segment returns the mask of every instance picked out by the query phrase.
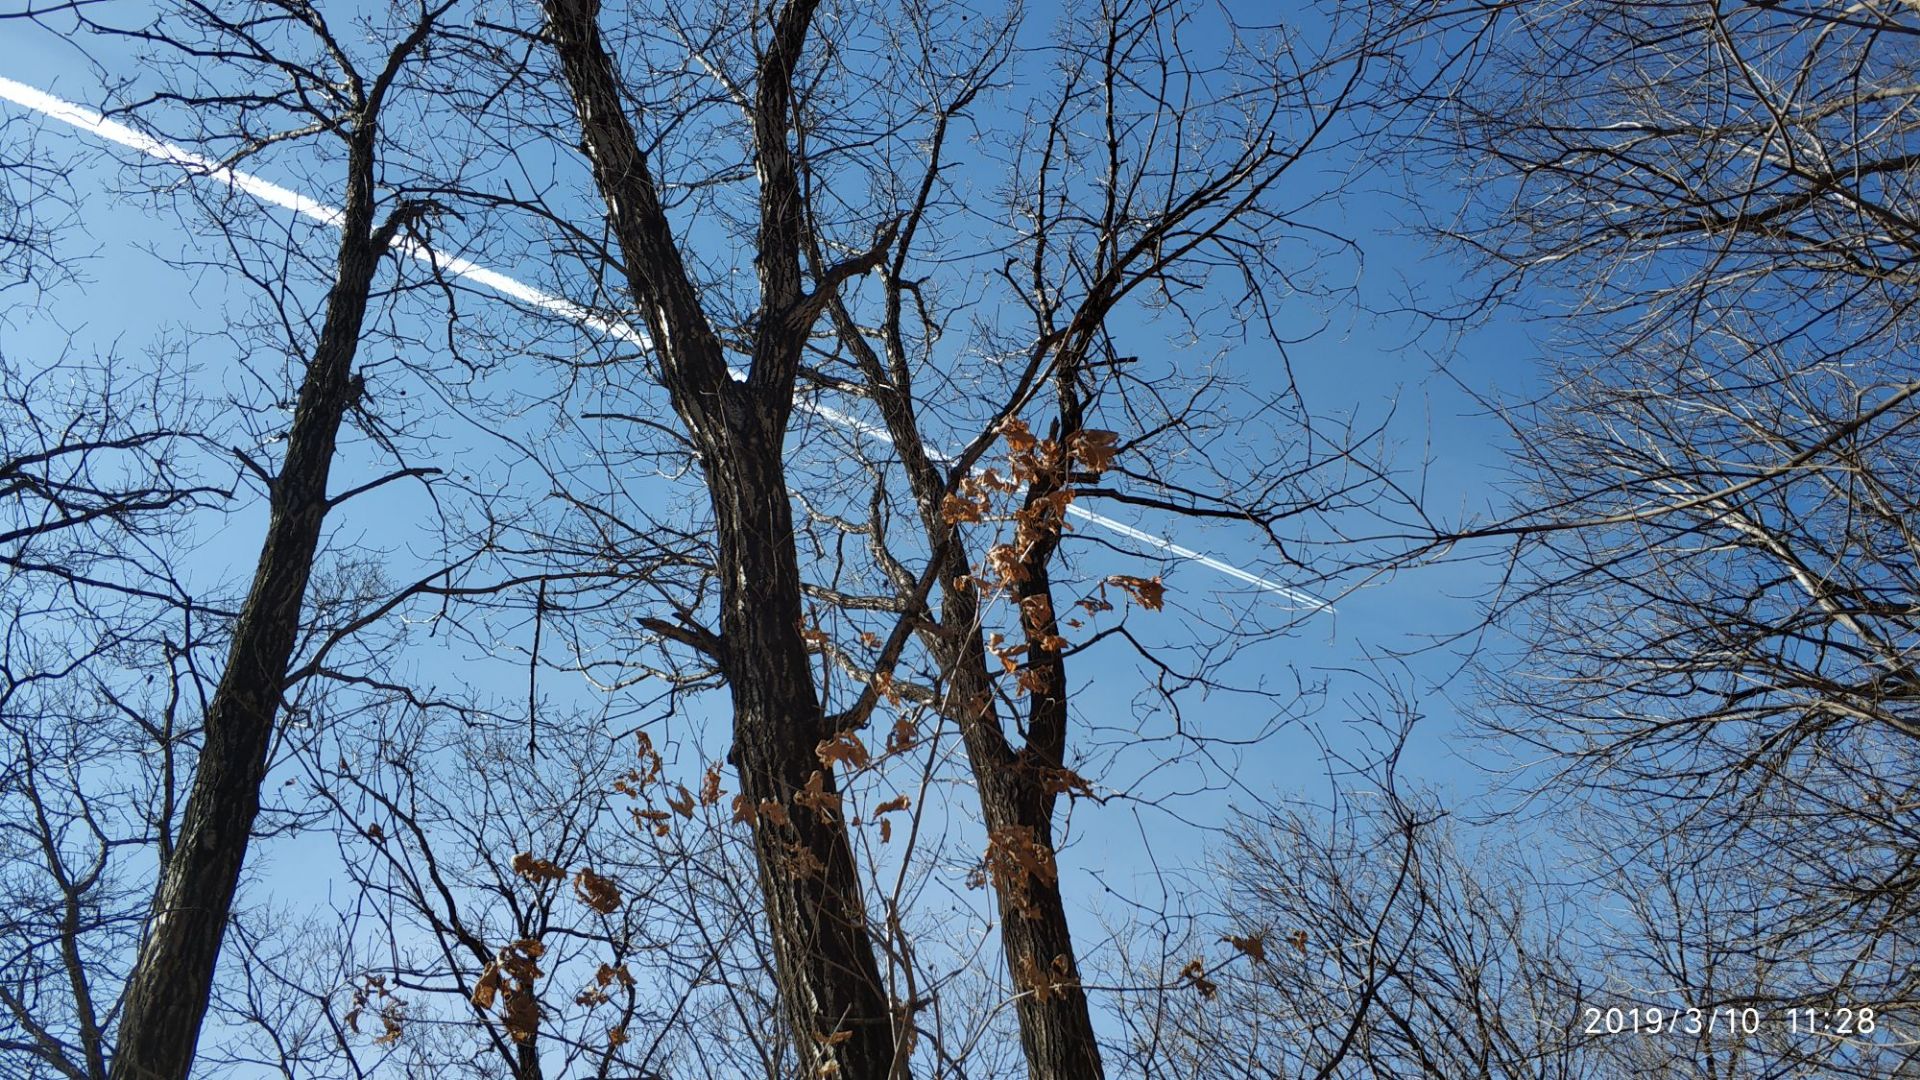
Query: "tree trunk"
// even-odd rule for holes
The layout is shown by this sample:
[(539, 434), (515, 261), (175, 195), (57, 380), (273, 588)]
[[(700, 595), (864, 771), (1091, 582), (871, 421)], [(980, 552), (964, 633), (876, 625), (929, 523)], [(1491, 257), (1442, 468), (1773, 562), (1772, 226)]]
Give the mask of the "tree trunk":
[[(1033, 1080), (1100, 1080), (1104, 1072), (1072, 941), (1066, 908), (1057, 874), (1049, 877), (1029, 875), (997, 891), (1003, 948), (1015, 990), (1022, 1045)], [(950, 680), (946, 709), (959, 723), (989, 836), (1003, 842), (1032, 843), (1050, 864), (1055, 852), (1051, 823), (1056, 796), (1049, 791), (1049, 780), (1061, 775), (1063, 740), (1032, 738), (1018, 751), (1009, 744), (994, 703), (973, 593), (949, 586), (943, 599), (941, 622), (948, 633), (960, 628), (944, 662)], [(1035, 691), (1035, 713), (1059, 713), (1058, 731), (1064, 736), (1065, 698), (1051, 682)], [(1054, 721), (1049, 715), (1030, 725), (1030, 736), (1049, 729)], [(964, 560), (957, 572), (942, 575), (948, 583), (965, 571)]]
[(786, 141), (791, 80), (814, 4), (800, 0), (782, 7), (759, 70), (753, 112), (762, 219), (756, 260), (762, 295), (750, 376), (736, 383), (682, 261), (646, 158), (627, 119), (613, 61), (600, 41), (596, 0), (545, 0), (549, 31), (580, 120), (582, 140), (625, 264), (622, 268), (660, 358), (663, 383), (698, 452), (714, 514), (721, 611), (717, 659), (727, 680), (734, 710), (734, 762), (747, 805), (777, 804), (781, 809), (754, 822), (755, 852), (776, 962), (775, 974), (805, 1077), (881, 1080), (897, 1075), (894, 1023), (865, 918), (865, 904), (843, 818), (794, 804), (794, 797), (819, 771), (825, 796), (838, 794), (832, 770), (817, 757), (825, 726), (802, 629), (801, 585), (783, 457), (799, 355), (820, 301), (802, 295), (798, 264), (800, 198)]
[[(878, 391), (875, 397), (906, 470), (932, 549), (945, 553), (939, 623), (932, 643), (948, 681), (942, 710), (959, 724), (989, 835), (1033, 844), (1051, 864), (1054, 852), (1051, 822), (1056, 798), (1048, 786), (1063, 774), (1067, 719), (1064, 663), (1057, 651), (1030, 649), (1029, 662), (1037, 672), (1026, 747), (1016, 750), (1006, 736), (995, 704), (977, 593), (962, 581), (973, 574), (958, 527), (941, 516), (946, 482), (926, 453), (909, 397), (893, 386), (845, 312), (836, 310), (842, 341), (848, 343)], [(1023, 1049), (1032, 1080), (1100, 1080), (1104, 1073), (1057, 875), (1050, 878), (1027, 877), (1015, 891), (997, 889), (1003, 948), (1014, 988)], [(1058, 539), (1030, 551), (1021, 596), (1050, 595), (1048, 566)], [(1029, 628), (1029, 641), (1058, 632), (1050, 615), (1044, 627)], [(897, 291), (890, 300), (888, 326), (898, 325)]]
[(794, 805), (794, 796), (820, 771), (825, 794), (837, 795), (834, 773), (816, 756), (825, 725), (801, 629), (800, 581), (778, 437), (766, 429), (715, 453), (706, 467), (720, 547), (723, 663), (734, 705), (734, 759), (745, 799), (755, 806), (768, 799), (787, 809), (785, 824), (761, 816), (754, 828), (760, 880), (772, 935), (781, 990), (809, 1078), (832, 1061), (841, 1072), (818, 1074), (883, 1080), (894, 1075), (895, 1041), (893, 1022), (866, 921), (864, 899), (842, 815)]
[(115, 1080), (186, 1080), (193, 1060), (227, 923), (258, 808), (275, 722), (328, 504), (327, 483), (341, 421), (356, 392), (351, 372), (375, 270), (384, 244), (373, 236), (372, 140), (370, 136), (355, 142), (337, 270), (322, 331), (299, 391), (282, 470), (271, 486), (269, 523), (250, 591), (238, 618), (224, 671), (206, 712), (203, 744), (173, 851), (163, 868), (151, 918), (126, 989), (110, 1076)]

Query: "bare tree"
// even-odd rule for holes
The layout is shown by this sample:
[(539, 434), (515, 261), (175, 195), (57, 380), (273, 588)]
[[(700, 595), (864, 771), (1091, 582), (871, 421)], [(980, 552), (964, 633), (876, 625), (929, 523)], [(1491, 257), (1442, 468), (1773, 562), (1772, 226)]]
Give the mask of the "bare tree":
[(333, 916), (344, 958), (333, 970), (300, 964), (249, 972), (268, 1008), (255, 1013), (256, 1043), (272, 1035), (272, 1003), (303, 999), (322, 1014), (331, 1056), (362, 1059), (364, 1068), (400, 1067), (516, 1077), (711, 1074), (782, 1076), (795, 1061), (773, 988), (751, 867), (734, 856), (716, 762), (696, 793), (666, 779), (666, 761), (644, 736), (607, 731), (600, 716), (543, 715), (541, 756), (525, 754), (518, 718), (470, 711), (458, 726), (436, 710), (376, 707), (331, 717), (325, 750), (303, 755), (313, 796), (327, 805), (350, 888)]
[[(1132, 795), (1118, 775), (1078, 773), (1070, 657), (1116, 666), (1130, 656), (1162, 673), (1157, 696), (1175, 711), (1182, 687), (1233, 685), (1218, 653), (1190, 664), (1112, 611), (1131, 607), (1150, 619), (1169, 603), (1162, 562), (1132, 566), (1140, 573), (1090, 574), (1076, 564), (1072, 525), (1104, 519), (1090, 508), (1144, 507), (1192, 522), (1235, 520), (1271, 545), (1288, 575), (1333, 577), (1332, 567), (1307, 555), (1328, 519), (1386, 496), (1378, 464), (1359, 452), (1352, 431), (1321, 432), (1291, 386), (1270, 393), (1230, 384), (1193, 363), (1125, 355), (1118, 326), (1134, 318), (1196, 341), (1237, 335), (1222, 307), (1256, 320), (1306, 282), (1278, 250), (1312, 235), (1300, 222), (1323, 192), (1287, 186), (1289, 171), (1347, 138), (1370, 42), (1365, 25), (1311, 44), (1253, 27), (1207, 24), (1184, 4), (1107, 3), (1076, 12), (1052, 39), (1059, 66), (1005, 152), (1002, 213), (1022, 227), (985, 250), (1010, 253), (989, 276), (1024, 318), (971, 332), (1004, 373), (974, 375), (973, 428), (941, 418), (942, 343), (965, 308), (945, 306), (927, 285), (954, 256), (929, 234), (951, 193), (941, 177), (966, 155), (945, 140), (981, 75), (926, 91), (935, 123), (922, 174), (894, 181), (915, 195), (872, 304), (838, 299), (830, 308), (841, 354), (821, 358), (822, 389), (843, 389), (878, 413), (898, 462), (875, 465), (875, 491), (898, 485), (911, 494), (926, 571), (876, 516), (863, 525), (901, 607), (919, 621), (939, 711), (956, 723), (977, 789), (1003, 945), (1028, 1066), (1034, 1077), (1098, 1077), (1102, 1062), (1058, 868), (1056, 809), (1061, 796)], [(864, 685), (842, 722), (860, 725), (895, 685), (906, 637), (896, 630), (869, 666), (832, 653)], [(1231, 650), (1269, 639), (1315, 607), (1279, 588), (1278, 611), (1251, 612), (1212, 640)], [(1246, 437), (1298, 447), (1245, 477), (1225, 450)], [(1250, 40), (1202, 55), (1179, 37), (1187, 23)], [(1263, 410), (1298, 439), (1240, 424)], [(1213, 139), (1212, 150), (1174, 161), (1172, 147)], [(1197, 604), (1175, 617), (1208, 641)], [(1293, 704), (1248, 698), (1284, 717)], [(980, 49), (981, 64), (1007, 65), (992, 48)]]
[[(808, 282), (802, 271), (803, 208), (790, 138), (795, 82), (817, 5), (806, 0), (740, 14), (752, 31), (754, 63), (738, 93), (760, 185), (755, 264), (760, 291), (745, 349), (746, 379), (736, 383), (729, 369), (729, 350), (711, 321), (661, 201), (659, 182), (630, 120), (618, 67), (601, 38), (598, 3), (558, 0), (546, 5), (547, 30), (579, 116), (583, 147), (592, 165), (628, 287), (658, 353), (661, 379), (687, 429), (707, 482), (716, 533), (719, 627), (711, 648), (734, 703), (733, 760), (747, 801), (785, 806), (816, 777), (828, 799), (838, 795), (832, 772), (815, 750), (831, 736), (810, 670), (799, 571), (783, 457), (801, 357), (812, 327), (841, 284), (878, 264), (892, 238), (890, 227)], [(877, 1078), (896, 1074), (904, 1041), (877, 966), (850, 844), (839, 819), (801, 813), (755, 830), (760, 876), (782, 993), (806, 1072)]]
[[(1236, 821), (1218, 864), (1196, 868), (1183, 905), (1133, 927), (1127, 949), (1139, 982), (1156, 990), (1124, 998), (1129, 1074), (1157, 1077), (1636, 1077), (1898, 1076), (1913, 1050), (1878, 1030), (1878, 1018), (1852, 1006), (1823, 1020), (1824, 1034), (1806, 1016), (1781, 1010), (1812, 958), (1765, 948), (1772, 895), (1746, 875), (1694, 865), (1698, 847), (1673, 834), (1652, 840), (1603, 809), (1544, 822), (1474, 824), (1429, 792), (1407, 793), (1396, 778), (1410, 725), (1389, 721), (1384, 754), (1333, 776), (1331, 800), (1265, 807)], [(1600, 841), (1597, 851), (1569, 838)]]
[(174, 571), (195, 511), (224, 505), (233, 493), (205, 481), (207, 413), (187, 388), (178, 356), (158, 350), (143, 366), (118, 358), (0, 363), (0, 610), (7, 628), (0, 647), (0, 805), (6, 824), (0, 831), (0, 945), (6, 957), (0, 987), (0, 1058), (21, 1075), (102, 1076), (109, 1055), (115, 989), (127, 968), (150, 896), (130, 854), (166, 840), (192, 720), (195, 655), (218, 643), (223, 612), (218, 600), (196, 606)]
[(0, 289), (43, 286), (60, 275), (62, 263), (57, 257), (55, 239), (61, 225), (70, 221), (74, 205), (58, 163), (50, 159), (35, 137), (36, 131), (28, 120), (14, 114), (0, 118)]
[[(733, 753), (748, 808), (843, 798), (824, 764), (838, 756), (843, 782), (864, 764), (859, 732), (890, 702), (927, 705), (959, 731), (979, 797), (1015, 1014), (1033, 1076), (1099, 1076), (1099, 1052), (1055, 863), (1054, 810), (1061, 793), (1093, 791), (1069, 765), (1068, 609), (1114, 610), (1103, 588), (1160, 608), (1165, 584), (1152, 572), (1064, 585), (1062, 534), (1072, 505), (1100, 500), (1249, 523), (1284, 556), (1295, 521), (1363, 503), (1380, 478), (1334, 439), (1241, 487), (1155, 465), (1155, 454), (1193, 453), (1218, 432), (1205, 418), (1233, 393), (1205, 374), (1156, 363), (1134, 371), (1113, 338), (1121, 313), (1165, 307), (1193, 338), (1248, 319), (1267, 324), (1289, 277), (1273, 248), (1321, 193), (1283, 189), (1279, 179), (1305, 155), (1341, 138), (1367, 35), (1317, 53), (1266, 37), (1210, 66), (1181, 45), (1181, 27), (1196, 15), (1179, 5), (1113, 4), (1074, 13), (1053, 40), (1047, 97), (979, 163), (957, 144), (981, 97), (1011, 77), (1017, 16), (971, 28), (917, 5), (871, 30), (816, 34), (824, 10), (805, 3), (640, 20), (626, 53), (611, 55), (597, 6), (550, 3), (545, 34), (560, 58), (623, 276), (711, 500), (716, 630), (700, 627), (702, 601), (678, 602), (679, 624), (648, 624), (706, 659), (733, 695)], [(797, 1044), (819, 1043), (814, 1069), (880, 1076), (905, 1067), (917, 1002), (885, 993), (876, 947), (899, 963), (902, 949), (874, 941), (841, 820), (825, 813), (798, 813), (805, 826), (759, 820), (755, 836)], [(957, 244), (941, 224), (964, 205), (948, 174), (976, 166), (1006, 175), (1001, 200), (1016, 229)], [(957, 357), (942, 336), (994, 303), (1023, 312), (1024, 326), (972, 326)], [(1179, 672), (1143, 645), (1167, 686), (1207, 686), (1217, 655)], [(712, 214), (738, 247), (709, 252), (701, 216), (673, 220), (674, 200)], [(959, 281), (977, 267), (997, 294), (947, 301), (933, 282)], [(897, 89), (876, 104), (860, 90), (879, 77), (852, 65), (865, 50), (889, 57), (874, 69)], [(1242, 644), (1279, 631), (1299, 613), (1244, 619)], [(965, 525), (1003, 522), (1016, 534), (972, 551)], [(981, 471), (1002, 439), (1014, 454), (1010, 477)], [(791, 447), (794, 427), (832, 452), (801, 457)], [(921, 527), (901, 540), (890, 523), (902, 512)], [(848, 571), (849, 540), (873, 561)], [(1217, 140), (1216, 150), (1181, 157), (1193, 140)], [(1139, 643), (1121, 626), (1098, 635)], [(889, 750), (918, 736), (897, 728)], [(1211, 27), (1259, 37), (1260, 27)]]
[(1430, 136), (1471, 178), (1466, 216), (1441, 225), (1481, 257), (1498, 290), (1565, 301), (1540, 401), (1506, 410), (1518, 448), (1519, 514), (1486, 534), (1515, 535), (1518, 570), (1494, 607), (1521, 642), (1514, 655), (1491, 658), (1486, 720), (1504, 742), (1548, 749), (1545, 771), (1604, 792), (1614, 812), (1645, 827), (1610, 834), (1668, 876), (1677, 896), (1704, 889), (1748, 936), (1719, 950), (1767, 958), (1768, 977), (1749, 991), (1782, 1024), (1786, 1008), (1873, 1006), (1887, 1022), (1853, 1064), (1830, 1060), (1825, 1040), (1776, 1052), (1881, 1076), (1897, 1065), (1914, 998), (1915, 700), (1916, 448), (1920, 379), (1913, 352), (1915, 10), (1910, 4), (1517, 3), (1461, 11), (1415, 4), (1460, 66)]
[[(380, 263), (398, 238), (430, 208), (419, 200), (399, 199), (382, 218), (376, 180), (381, 109), (401, 67), (424, 41), (441, 9), (422, 9), (363, 76), (318, 14), (304, 5), (254, 5), (223, 10), (192, 6), (134, 35), (194, 57), (216, 59), (223, 67), (195, 71), (196, 78), (243, 77), (246, 91), (221, 96), (195, 86), (163, 94), (158, 101), (235, 114), (239, 141), (229, 161), (238, 161), (277, 141), (326, 133), (340, 140), (346, 154), (339, 241), (324, 310), (295, 392), (281, 460), (274, 468), (241, 449), (237, 455), (266, 488), (269, 518), (253, 582), (232, 623), (218, 680), (204, 704), (200, 750), (179, 821), (160, 819), (160, 877), (137, 959), (126, 978), (109, 1070), (116, 1077), (184, 1077), (191, 1065), (233, 899), (260, 804), (260, 792), (304, 615), (326, 515), (344, 496), (327, 490), (342, 423), (364, 394), (354, 363)], [(281, 36), (306, 39), (298, 50)]]
[(1578, 924), (1564, 904), (1537, 887), (1528, 869), (1489, 842), (1474, 848), (1432, 799), (1354, 787), (1334, 806), (1275, 807), (1238, 821), (1216, 876), (1193, 884), (1208, 909), (1166, 924), (1158, 937), (1140, 933), (1131, 953), (1143, 982), (1170, 989), (1129, 998), (1130, 1074), (1166, 1078), (1241, 1075), (1266, 1078), (1372, 1076), (1565, 1078), (1607, 1075), (1597, 1038), (1581, 1033), (1582, 1007), (1601, 1000), (1576, 941), (1562, 937)]
[[(65, 176), (70, 163), (52, 155), (33, 118), (9, 110), (0, 120), (0, 293), (23, 286), (38, 291), (66, 276), (69, 268), (57, 245), (58, 235), (74, 222), (77, 203)], [(0, 24), (44, 18), (66, 6), (29, 4), (0, 6)]]

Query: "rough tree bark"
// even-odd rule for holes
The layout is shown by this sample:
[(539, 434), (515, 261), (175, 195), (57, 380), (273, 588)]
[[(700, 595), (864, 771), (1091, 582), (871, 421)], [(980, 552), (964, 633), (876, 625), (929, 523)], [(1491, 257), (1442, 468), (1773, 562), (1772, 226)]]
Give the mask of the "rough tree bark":
[[(1055, 851), (1052, 823), (1058, 788), (1054, 782), (1065, 775), (1066, 704), (1064, 665), (1057, 650), (1030, 649), (1033, 678), (1027, 740), (1017, 748), (1007, 737), (995, 705), (978, 612), (978, 599), (971, 589), (952, 585), (953, 574), (943, 595), (941, 634), (950, 672), (946, 706), (958, 720), (992, 843), (1030, 844), (1050, 861)], [(1051, 876), (1029, 875), (1015, 887), (997, 890), (1003, 948), (1015, 987), (1022, 991), (1016, 1000), (1023, 1048), (1034, 1080), (1097, 1080), (1104, 1075), (1057, 872)], [(1020, 595), (1049, 597), (1044, 556), (1032, 569)], [(1034, 633), (1055, 633), (1050, 615)]]
[[(1017, 598), (1044, 597), (1046, 616), (1026, 623), (1032, 688), (1026, 744), (1017, 747), (1007, 736), (996, 703), (980, 601), (960, 526), (942, 512), (949, 481), (928, 455), (909, 394), (898, 382), (906, 370), (904, 346), (898, 335), (902, 299), (896, 269), (887, 291), (885, 364), (842, 307), (834, 311), (841, 337), (865, 373), (906, 472), (925, 531), (940, 562), (940, 608), (928, 637), (947, 681), (940, 708), (959, 725), (991, 843), (1030, 845), (1050, 861), (1055, 849), (1052, 824), (1059, 779), (1065, 776), (1067, 701), (1064, 662), (1057, 647), (1048, 566), (1058, 546), (1058, 533), (1026, 550)], [(1004, 955), (1014, 987), (1023, 1051), (1033, 1080), (1098, 1080), (1104, 1073), (1057, 873), (1053, 878), (1030, 875), (1015, 887), (996, 889)], [(1025, 504), (1030, 508), (1056, 493), (1065, 477), (1029, 488)], [(1064, 443), (1081, 426), (1080, 410), (1068, 397), (1063, 403), (1069, 429), (1059, 433)], [(1062, 387), (1070, 392), (1070, 375), (1061, 374)]]
[[(734, 711), (734, 762), (747, 805), (790, 804), (818, 771), (827, 797), (838, 793), (834, 776), (816, 755), (826, 727), (802, 632), (801, 584), (783, 454), (800, 356), (811, 326), (840, 282), (877, 264), (887, 239), (864, 256), (830, 269), (809, 293), (802, 286), (799, 255), (801, 199), (788, 142), (792, 81), (816, 3), (798, 0), (781, 9), (759, 65), (751, 115), (760, 186), (759, 313), (747, 380), (736, 382), (683, 263), (645, 155), (625, 114), (614, 65), (598, 32), (598, 0), (545, 0), (548, 29), (580, 120), (583, 144), (624, 262), (624, 274), (658, 351), (663, 383), (697, 450), (713, 509), (721, 606), (715, 659), (727, 679)], [(908, 1042), (895, 1038), (894, 1019), (878, 968), (847, 829), (839, 818), (795, 809), (781, 822), (762, 816), (754, 829), (760, 881), (777, 962), (776, 978), (805, 1075), (879, 1079), (899, 1074)]]
[(397, 234), (423, 207), (405, 203), (375, 228), (375, 114), (394, 69), (427, 33), (424, 22), (398, 50), (362, 105), (349, 145), (347, 183), (337, 264), (323, 324), (298, 392), (284, 462), (270, 486), (268, 527), (249, 594), (237, 620), (225, 667), (206, 711), (203, 742), (173, 851), (164, 864), (149, 925), (127, 984), (110, 1076), (116, 1080), (185, 1080), (191, 1068), (229, 916), (255, 819), (278, 712), (325, 517), (330, 507), (327, 486), (339, 429), (361, 387), (352, 369), (378, 263)]

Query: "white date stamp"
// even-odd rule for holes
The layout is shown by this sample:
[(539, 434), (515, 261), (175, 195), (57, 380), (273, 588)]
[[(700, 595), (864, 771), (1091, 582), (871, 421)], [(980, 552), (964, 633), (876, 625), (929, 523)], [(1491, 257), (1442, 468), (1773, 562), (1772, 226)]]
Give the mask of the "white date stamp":
[(1870, 1006), (1800, 1007), (1768, 1012), (1752, 1007), (1723, 1006), (1708, 1008), (1614, 1007), (1609, 1009), (1591, 1006), (1581, 1009), (1582, 1032), (1589, 1035), (1641, 1034), (1646, 1035), (1756, 1035), (1767, 1027), (1784, 1028), (1787, 1033), (1847, 1037), (1868, 1036), (1876, 1032), (1876, 1014)]

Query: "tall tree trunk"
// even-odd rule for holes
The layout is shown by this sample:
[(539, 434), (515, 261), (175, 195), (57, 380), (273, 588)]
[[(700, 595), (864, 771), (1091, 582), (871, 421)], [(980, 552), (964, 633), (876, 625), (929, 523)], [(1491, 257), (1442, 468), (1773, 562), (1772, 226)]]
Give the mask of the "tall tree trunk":
[[(966, 582), (973, 573), (958, 526), (942, 516), (947, 481), (925, 451), (910, 397), (899, 388), (844, 309), (834, 309), (841, 336), (866, 373), (894, 445), (900, 453), (932, 549), (943, 554), (941, 608), (932, 644), (948, 683), (941, 709), (959, 724), (991, 843), (1031, 844), (1053, 866), (1052, 817), (1064, 764), (1067, 719), (1064, 662), (1057, 650), (1030, 647), (1028, 659), (1034, 678), (1026, 746), (1016, 749), (1006, 735), (995, 702), (978, 595)], [(1033, 1080), (1100, 1080), (1104, 1073), (1056, 869), (1052, 876), (1029, 876), (997, 890), (1003, 947), (1013, 985), (1024, 1054)], [(1020, 596), (1051, 596), (1048, 564), (1057, 546), (1057, 537), (1028, 551)], [(1058, 633), (1051, 613), (1043, 626), (1028, 626), (1029, 645)], [(898, 327), (899, 289), (891, 288), (886, 328)], [(906, 370), (897, 338), (888, 342), (894, 371)], [(1052, 492), (1051, 486), (1029, 493), (1029, 502)], [(1068, 408), (1070, 425), (1078, 426), (1078, 407)]]
[(340, 424), (357, 391), (352, 368), (375, 270), (392, 226), (373, 234), (372, 135), (354, 140), (337, 270), (323, 327), (299, 390), (283, 466), (271, 487), (269, 523), (251, 588), (236, 624), (225, 667), (206, 712), (203, 743), (173, 852), (162, 869), (154, 907), (127, 987), (110, 1074), (113, 1080), (185, 1080), (192, 1064), (228, 919), (258, 808), (274, 728), (328, 503), (327, 485)]
[[(784, 1000), (810, 1077), (831, 1061), (842, 1071), (825, 1075), (879, 1079), (894, 1076), (896, 1045), (893, 1024), (865, 916), (865, 904), (844, 822), (839, 814), (794, 805), (794, 796), (819, 771), (829, 806), (838, 792), (833, 772), (816, 756), (825, 724), (803, 638), (800, 581), (778, 437), (764, 430), (710, 460), (707, 474), (719, 535), (722, 605), (722, 661), (734, 703), (734, 762), (748, 803), (778, 802), (787, 808), (785, 824), (762, 816), (755, 826), (755, 848)], [(826, 1041), (845, 1035), (838, 1046)]]
[[(1063, 772), (1065, 699), (1051, 680), (1036, 689), (1027, 745), (1015, 750), (1005, 735), (994, 700), (977, 619), (977, 600), (970, 591), (948, 587), (940, 613), (943, 632), (951, 635), (944, 664), (949, 679), (946, 709), (959, 723), (991, 843), (1003, 845), (1029, 844), (1053, 873), (1026, 876), (1002, 884), (997, 893), (1003, 948), (1015, 990), (1022, 1045), (1033, 1080), (1100, 1080), (1103, 1069), (1054, 859), (1052, 818), (1056, 797), (1052, 792)], [(1033, 737), (1057, 729), (1062, 738)], [(948, 581), (966, 572), (963, 562), (957, 573), (944, 575)]]
[[(801, 581), (782, 454), (801, 348), (834, 279), (803, 295), (798, 260), (800, 197), (787, 144), (792, 77), (815, 3), (797, 0), (782, 7), (760, 63), (752, 110), (762, 217), (756, 260), (762, 301), (747, 381), (734, 381), (662, 209), (649, 164), (625, 115), (614, 65), (599, 36), (597, 0), (545, 0), (549, 31), (580, 119), (582, 140), (621, 252), (630, 289), (651, 332), (667, 391), (698, 452), (714, 514), (721, 611), (716, 658), (729, 684), (734, 712), (733, 755), (746, 805), (778, 804), (785, 812), (759, 816), (753, 826), (760, 881), (776, 960), (775, 976), (805, 1075), (855, 1080), (886, 1080), (904, 1065), (874, 950), (852, 849), (842, 817), (794, 805), (794, 797), (819, 772), (828, 796), (838, 793), (833, 773), (817, 756), (825, 725), (802, 631)], [(871, 262), (855, 261), (840, 270), (840, 280)]]

